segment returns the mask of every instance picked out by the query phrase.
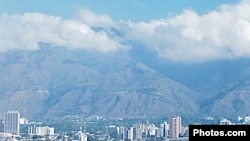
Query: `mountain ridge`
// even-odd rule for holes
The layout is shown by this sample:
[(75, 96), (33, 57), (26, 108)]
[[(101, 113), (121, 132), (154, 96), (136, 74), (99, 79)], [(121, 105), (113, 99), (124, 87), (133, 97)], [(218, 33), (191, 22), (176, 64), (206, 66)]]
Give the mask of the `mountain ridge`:
[(1, 63), (0, 80), (1, 88), (0, 105), (2, 113), (8, 110), (17, 110), (21, 112), (23, 116), (32, 119), (75, 117), (76, 115), (87, 116), (95, 115), (108, 116), (161, 116), (171, 114), (181, 114), (196, 115), (199, 109), (196, 103), (191, 99), (198, 94), (179, 83), (169, 79), (142, 63), (133, 60), (123, 52), (120, 54), (96, 54), (92, 52), (87, 52), (80, 50), (69, 50), (61, 48), (54, 47), (50, 48), (44, 48), (34, 51), (12, 51), (0, 54)]

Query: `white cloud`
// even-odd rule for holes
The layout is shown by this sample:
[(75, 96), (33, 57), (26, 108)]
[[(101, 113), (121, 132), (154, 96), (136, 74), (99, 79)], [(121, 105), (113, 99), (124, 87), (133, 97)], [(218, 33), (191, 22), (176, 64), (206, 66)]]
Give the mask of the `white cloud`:
[(163, 19), (153, 20), (147, 23), (143, 22), (135, 23), (130, 23), (130, 32), (127, 33), (131, 40), (138, 40), (145, 44), (148, 47), (156, 50), (161, 57), (175, 61), (192, 63), (195, 62), (201, 62), (216, 59), (246, 57), (250, 57), (250, 1), (244, 0), (235, 5), (223, 5), (215, 10), (203, 15), (198, 15), (195, 11), (189, 10), (185, 10), (183, 13)]
[[(104, 52), (114, 51), (120, 48), (126, 48), (126, 46), (122, 45), (118, 40), (112, 37), (108, 36), (107, 32), (97, 32), (91, 29), (91, 27), (87, 24), (91, 24), (95, 21), (88, 21), (88, 23), (84, 23), (84, 21), (69, 19), (63, 19), (59, 17), (49, 16), (44, 14), (38, 13), (26, 13), (21, 15), (10, 15), (6, 14), (0, 15), (0, 51), (2, 52), (11, 49), (25, 49), (34, 50), (38, 48), (38, 42), (45, 42), (60, 46), (67, 47), (72, 49), (76, 48), (85, 49), (94, 49), (99, 51)], [(107, 22), (105, 17), (104, 19), (100, 18), (99, 20), (102, 21)], [(91, 16), (96, 16), (93, 12)], [(90, 12), (87, 13), (90, 14)]]
[(76, 15), (76, 19), (80, 20), (81, 21), (90, 26), (95, 26), (104, 27), (109, 26), (107, 27), (114, 26), (116, 25), (111, 18), (107, 15), (101, 14), (97, 14), (87, 9), (80, 9)]
[[(131, 42), (136, 41), (140, 41), (147, 47), (157, 52), (160, 57), (174, 61), (191, 63), (200, 62), (218, 59), (230, 59), (250, 56), (250, 0), (244, 0), (234, 5), (223, 5), (214, 10), (202, 15), (197, 14), (195, 11), (187, 10), (178, 15), (172, 15), (163, 19), (156, 19), (149, 22), (115, 22), (107, 15), (103, 15), (97, 14), (85, 9), (79, 11), (74, 19), (63, 19), (59, 17), (51, 16), (40, 13), (27, 13), (20, 15), (12, 15), (4, 14), (0, 15), (0, 51), (5, 51), (11, 49), (29, 49), (34, 50), (38, 48), (38, 42), (45, 42), (73, 49), (77, 48), (92, 50), (92, 49), (104, 52), (108, 52), (117, 50), (121, 48), (129, 48), (124, 43), (128, 38)], [(120, 30), (122, 37), (116, 35), (112, 29)], [(101, 27), (106, 30), (97, 30), (92, 27)]]

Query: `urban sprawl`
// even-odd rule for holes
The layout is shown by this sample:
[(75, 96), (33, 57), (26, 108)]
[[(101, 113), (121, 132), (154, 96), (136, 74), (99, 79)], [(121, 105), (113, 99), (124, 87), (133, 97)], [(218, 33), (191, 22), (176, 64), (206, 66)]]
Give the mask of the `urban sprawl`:
[[(4, 113), (4, 118), (0, 120), (0, 141), (13, 141), (17, 140), (28, 141), (36, 140), (55, 141), (181, 141), (188, 141), (188, 134), (189, 136), (188, 126), (183, 126), (181, 116), (174, 116), (162, 121), (158, 124), (153, 123), (146, 119), (144, 123), (137, 121), (131, 124), (124, 124), (124, 118), (117, 118), (112, 124), (109, 120), (99, 116), (94, 116), (90, 118), (84, 119), (73, 120), (69, 122), (58, 124), (47, 124), (43, 122), (30, 122), (25, 118), (21, 118), (19, 111), (8, 111)], [(250, 115), (245, 117), (239, 117), (238, 119), (239, 123), (243, 124), (250, 123)], [(225, 125), (236, 124), (225, 118), (220, 120), (218, 124)], [(108, 123), (109, 124), (100, 124), (100, 121)], [(207, 117), (207, 120), (212, 120), (212, 117)], [(201, 124), (199, 123), (193, 123), (196, 124)]]

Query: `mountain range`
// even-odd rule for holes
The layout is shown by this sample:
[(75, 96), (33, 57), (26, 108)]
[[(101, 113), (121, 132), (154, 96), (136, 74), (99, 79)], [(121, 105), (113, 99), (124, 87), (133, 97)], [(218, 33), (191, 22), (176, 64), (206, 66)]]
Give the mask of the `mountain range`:
[(161, 61), (145, 50), (139, 47), (129, 51), (125, 50), (109, 53), (102, 53), (92, 50), (69, 49), (62, 47), (57, 47), (49, 44), (41, 43), (38, 50), (10, 50), (0, 54), (0, 113), (2, 118), (4, 112), (11, 110), (18, 110), (22, 117), (34, 120), (44, 119), (75, 118), (93, 116), (95, 115), (107, 117), (153, 117), (179, 115), (184, 115), (188, 117), (201, 117), (208, 116), (233, 118), (246, 115), (250, 112), (249, 108), (250, 104), (250, 80), (249, 59), (229, 60), (224, 60), (200, 64), (181, 64)]

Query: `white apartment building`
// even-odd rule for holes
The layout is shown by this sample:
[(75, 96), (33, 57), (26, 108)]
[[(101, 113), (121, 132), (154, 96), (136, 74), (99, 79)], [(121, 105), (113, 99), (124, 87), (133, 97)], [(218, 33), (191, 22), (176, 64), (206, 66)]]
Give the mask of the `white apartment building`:
[(78, 132), (79, 140), (80, 141), (87, 141), (87, 134), (80, 131)]
[(7, 111), (9, 112), (5, 112), (4, 115), (4, 133), (9, 133), (17, 135), (19, 135), (20, 131), (20, 113), (17, 111)]
[(46, 126), (40, 127), (36, 127), (35, 125), (33, 126), (28, 127), (28, 134), (31, 135), (53, 135), (54, 133), (54, 128)]

